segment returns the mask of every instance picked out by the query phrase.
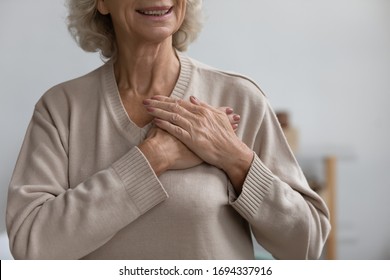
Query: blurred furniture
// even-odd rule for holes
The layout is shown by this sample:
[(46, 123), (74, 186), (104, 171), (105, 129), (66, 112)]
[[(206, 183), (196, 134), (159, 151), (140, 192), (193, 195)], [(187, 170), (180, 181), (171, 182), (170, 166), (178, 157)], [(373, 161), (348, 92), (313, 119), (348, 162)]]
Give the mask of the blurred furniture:
[(297, 154), (297, 158), (311, 188), (323, 198), (330, 212), (330, 223), (332, 228), (325, 246), (322, 258), (330, 260), (337, 259), (337, 212), (336, 208), (337, 188), (337, 165), (338, 157), (331, 153), (325, 153), (327, 154), (320, 153), (318, 150), (303, 154), (301, 153)]
[(301, 167), (307, 178), (310, 186), (313, 190), (320, 194), (327, 204), (330, 214), (331, 231), (327, 240), (322, 257), (329, 260), (337, 259), (337, 211), (336, 207), (337, 189), (337, 160), (351, 159), (355, 158), (354, 153), (350, 147), (332, 146), (305, 147), (303, 150), (299, 143), (299, 134), (297, 129), (291, 124), (289, 111), (283, 111), (277, 111), (276, 115), (286, 138)]
[(336, 174), (338, 157), (333, 155), (332, 153), (321, 154), (318, 150), (315, 152), (310, 152), (304, 154), (300, 153), (296, 155), (300, 165), (306, 177), (311, 188), (323, 198), (328, 207), (330, 214), (330, 223), (332, 228), (325, 246), (322, 258), (330, 260), (337, 259), (337, 213), (336, 208), (337, 186), (337, 178)]

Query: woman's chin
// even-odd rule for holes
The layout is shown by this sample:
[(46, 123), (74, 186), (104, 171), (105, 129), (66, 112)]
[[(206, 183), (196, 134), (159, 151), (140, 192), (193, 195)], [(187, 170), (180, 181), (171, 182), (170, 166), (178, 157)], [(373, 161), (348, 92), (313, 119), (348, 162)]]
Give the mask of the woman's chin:
[(141, 41), (145, 42), (146, 43), (151, 43), (158, 44), (166, 42), (167, 40), (171, 40), (171, 39), (173, 32), (172, 30), (163, 28), (154, 28), (154, 29), (147, 33), (143, 33), (142, 36)]

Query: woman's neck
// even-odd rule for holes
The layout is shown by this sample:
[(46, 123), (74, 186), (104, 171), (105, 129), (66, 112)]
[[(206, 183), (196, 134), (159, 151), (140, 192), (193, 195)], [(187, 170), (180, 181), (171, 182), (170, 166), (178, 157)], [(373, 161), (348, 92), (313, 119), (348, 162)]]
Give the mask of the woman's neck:
[(134, 95), (148, 97), (155, 95), (169, 95), (175, 86), (180, 70), (180, 63), (172, 46), (172, 42), (168, 40), (157, 45), (150, 44), (139, 46), (133, 46), (119, 47), (117, 59), (114, 65), (116, 79), (121, 95)]

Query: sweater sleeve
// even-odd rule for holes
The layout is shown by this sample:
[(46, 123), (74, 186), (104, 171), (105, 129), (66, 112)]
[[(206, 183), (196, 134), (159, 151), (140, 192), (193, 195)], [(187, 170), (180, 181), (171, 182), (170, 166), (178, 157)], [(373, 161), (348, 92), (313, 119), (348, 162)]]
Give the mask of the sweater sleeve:
[(309, 186), (289, 147), (274, 113), (267, 103), (257, 138), (257, 144), (253, 161), (243, 186), (242, 192), (237, 198), (232, 187), (230, 189), (230, 203), (251, 225), (253, 233), (258, 243), (270, 252), (276, 259), (315, 259), (319, 258), (330, 230), (329, 215), (327, 207), (323, 201)]
[(99, 248), (108, 241), (121, 229), (167, 198), (167, 194), (146, 159), (136, 146), (106, 169), (98, 172), (76, 186), (69, 186), (68, 179), (68, 162), (67, 149), (58, 131), (52, 121), (37, 110), (35, 110), (26, 134), (22, 148), (10, 183), (7, 208), (6, 219), (11, 251), (15, 259), (79, 259)]

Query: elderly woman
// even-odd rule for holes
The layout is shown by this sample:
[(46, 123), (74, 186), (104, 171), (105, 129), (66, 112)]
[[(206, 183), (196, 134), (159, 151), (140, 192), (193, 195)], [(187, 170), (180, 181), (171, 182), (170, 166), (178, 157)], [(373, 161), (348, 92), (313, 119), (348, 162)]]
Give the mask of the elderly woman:
[[(318, 258), (330, 229), (327, 209), (323, 201), (309, 187), (286, 142), (274, 113), (258, 86), (246, 77), (217, 70), (191, 59), (181, 52), (194, 40), (200, 29), (201, 0), (69, 0), (69, 29), (81, 47), (87, 51), (99, 51), (106, 61), (103, 66), (84, 76), (58, 85), (49, 90), (36, 105), (10, 185), (7, 214), (7, 223), (11, 249), (15, 258), (28, 259), (250, 259), (254, 257), (251, 235), (277, 259), (297, 259)], [(238, 116), (215, 108), (230, 106), (241, 118), (236, 132)]]

